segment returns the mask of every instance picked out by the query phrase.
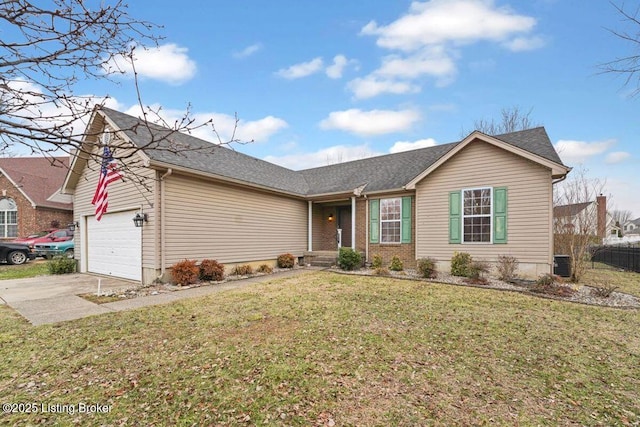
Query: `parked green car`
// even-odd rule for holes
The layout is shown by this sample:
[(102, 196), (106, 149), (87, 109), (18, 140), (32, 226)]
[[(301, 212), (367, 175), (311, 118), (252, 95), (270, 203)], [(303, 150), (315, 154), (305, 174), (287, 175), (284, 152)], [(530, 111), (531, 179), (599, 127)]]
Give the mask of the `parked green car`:
[(35, 256), (42, 257), (49, 259), (55, 256), (64, 256), (70, 258), (74, 257), (74, 240), (69, 240), (67, 241), (62, 241), (47, 243), (41, 243), (35, 244), (33, 251)]

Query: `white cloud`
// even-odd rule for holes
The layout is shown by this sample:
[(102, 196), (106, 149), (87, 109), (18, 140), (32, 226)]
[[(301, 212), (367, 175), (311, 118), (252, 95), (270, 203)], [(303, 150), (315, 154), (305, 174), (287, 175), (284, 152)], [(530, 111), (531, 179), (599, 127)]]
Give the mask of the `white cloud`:
[(320, 122), (320, 128), (327, 130), (336, 129), (362, 136), (368, 136), (385, 134), (403, 131), (407, 130), (420, 119), (420, 115), (417, 111), (408, 109), (399, 111), (387, 110), (378, 110), (364, 111), (357, 109), (351, 109), (343, 111), (331, 112), (328, 117)]
[(261, 43), (257, 43), (247, 47), (240, 51), (234, 52), (233, 55), (234, 58), (239, 59), (245, 58), (250, 56), (256, 53), (263, 48)]
[(281, 69), (276, 72), (276, 75), (286, 79), (295, 79), (305, 77), (318, 72), (322, 70), (324, 65), (323, 61), (321, 57), (316, 57), (310, 61), (297, 64), (291, 66), (287, 68)]
[(333, 64), (327, 67), (325, 71), (328, 77), (334, 79), (338, 79), (342, 77), (344, 69), (348, 65), (350, 61), (343, 55), (336, 55), (333, 60)]
[(534, 18), (516, 13), (509, 8), (496, 6), (493, 0), (433, 0), (424, 2), (414, 1), (406, 14), (387, 25), (380, 25), (372, 20), (360, 30), (360, 35), (375, 36), (377, 45), (400, 53), (383, 58), (381, 66), (366, 77), (352, 81), (349, 87), (357, 98), (367, 98), (386, 93), (399, 93), (416, 92), (416, 84), (409, 82), (424, 76), (434, 77), (436, 85), (440, 87), (450, 84), (457, 75), (456, 61), (460, 58), (460, 46), (485, 41), (497, 43), (512, 51), (521, 51), (534, 49), (544, 46), (544, 39), (531, 33), (537, 22)]
[[(197, 125), (205, 123), (212, 118), (215, 129), (215, 133), (212, 126), (201, 126), (189, 133), (193, 136), (216, 143), (226, 143), (233, 139), (239, 140), (243, 142), (255, 141), (257, 143), (265, 142), (274, 134), (288, 127), (287, 121), (276, 117), (268, 116), (260, 119), (248, 121), (242, 120), (238, 120), (236, 129), (236, 117), (227, 114), (214, 112), (199, 112), (191, 115)], [(184, 111), (169, 109), (161, 109), (157, 104), (150, 107), (155, 111), (159, 110), (160, 116), (166, 123), (171, 124), (180, 120), (184, 115)], [(125, 113), (139, 117), (140, 115), (140, 107), (136, 105), (128, 109)]]
[[(192, 78), (195, 74), (197, 69), (196, 64), (187, 54), (188, 50), (175, 44), (166, 44), (157, 47), (149, 48), (141, 46), (136, 46), (133, 52), (135, 69), (139, 76), (162, 81), (172, 84), (178, 85)], [(122, 56), (115, 57), (105, 68), (109, 72), (120, 71), (129, 76), (133, 76), (133, 69), (128, 59)]]
[(617, 152), (613, 152), (608, 154), (605, 160), (606, 164), (615, 164), (620, 163), (630, 158), (631, 154), (627, 152), (623, 152), (619, 151)]
[(389, 151), (391, 153), (396, 153), (413, 150), (421, 148), (431, 147), (437, 145), (437, 143), (432, 137), (427, 139), (421, 139), (413, 142), (407, 141), (398, 141), (393, 144)]
[(347, 85), (348, 89), (352, 91), (356, 99), (365, 99), (374, 97), (386, 93), (397, 94), (416, 93), (420, 91), (420, 87), (405, 81), (399, 81), (391, 79), (378, 77), (372, 74), (362, 78), (357, 78), (351, 81)]
[(603, 154), (606, 151), (615, 144), (615, 140), (610, 140), (590, 142), (570, 140), (559, 140), (554, 146), (559, 155), (564, 163), (570, 165), (584, 162), (591, 157)]
[(517, 37), (504, 43), (503, 42), (503, 46), (512, 51), (517, 52), (533, 50), (541, 48), (545, 45), (545, 40), (541, 37), (535, 36), (533, 37)]
[(536, 24), (536, 20), (531, 17), (517, 14), (505, 7), (495, 7), (493, 0), (432, 0), (425, 3), (414, 1), (411, 5), (408, 13), (390, 24), (385, 26), (380, 26), (374, 21), (369, 22), (362, 30), (360, 34), (378, 36), (377, 43), (381, 47), (406, 51), (416, 50), (427, 45), (437, 45), (445, 43), (471, 43), (482, 40), (499, 41), (504, 41), (516, 34), (522, 34), (530, 32)]
[(371, 150), (367, 144), (352, 146), (338, 145), (321, 149), (317, 151), (309, 153), (292, 154), (283, 156), (275, 156), (271, 155), (264, 158), (264, 160), (292, 169), (297, 170), (305, 169), (356, 160), (383, 154)]

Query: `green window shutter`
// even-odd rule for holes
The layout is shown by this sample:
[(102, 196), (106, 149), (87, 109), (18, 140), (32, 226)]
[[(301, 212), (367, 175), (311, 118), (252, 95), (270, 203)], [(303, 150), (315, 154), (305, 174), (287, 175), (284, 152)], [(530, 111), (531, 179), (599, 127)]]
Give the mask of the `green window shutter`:
[(401, 223), (401, 243), (411, 243), (412, 229), (411, 218), (412, 220), (412, 197), (402, 197), (402, 206), (401, 210), (402, 214)]
[(494, 199), (494, 205), (493, 209), (494, 213), (493, 218), (494, 222), (493, 227), (494, 229), (493, 244), (507, 244), (507, 187), (497, 187), (493, 189)]
[(369, 204), (370, 218), (370, 231), (369, 235), (370, 239), (370, 243), (379, 243), (379, 229), (380, 225), (379, 218), (379, 214), (380, 210), (379, 205), (379, 200), (370, 200)]
[(461, 211), (461, 191), (456, 191), (454, 192), (450, 192), (449, 197), (449, 243), (454, 244), (461, 243), (461, 233), (462, 229), (461, 222), (462, 218)]

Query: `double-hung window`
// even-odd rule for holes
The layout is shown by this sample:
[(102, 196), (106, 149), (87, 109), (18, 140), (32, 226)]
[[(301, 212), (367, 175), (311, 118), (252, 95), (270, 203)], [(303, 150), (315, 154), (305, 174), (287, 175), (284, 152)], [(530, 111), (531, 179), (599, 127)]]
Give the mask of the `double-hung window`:
[(463, 242), (468, 243), (491, 243), (492, 195), (492, 188), (480, 188), (478, 189), (468, 189), (462, 190), (463, 210), (462, 209), (463, 219)]
[(401, 239), (401, 198), (393, 198), (391, 199), (384, 199), (380, 200), (381, 243), (400, 243)]
[(10, 198), (4, 198), (0, 200), (0, 237), (9, 238), (13, 237), (17, 237), (17, 206), (14, 200)]

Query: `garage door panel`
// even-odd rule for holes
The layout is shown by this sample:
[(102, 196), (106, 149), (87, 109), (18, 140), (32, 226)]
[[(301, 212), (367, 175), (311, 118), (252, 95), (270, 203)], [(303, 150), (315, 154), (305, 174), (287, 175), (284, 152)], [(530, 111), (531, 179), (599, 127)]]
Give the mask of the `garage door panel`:
[(108, 213), (104, 215), (100, 221), (96, 221), (94, 217), (87, 217), (87, 268), (89, 272), (141, 281), (141, 228), (135, 227), (132, 219), (137, 211), (125, 211), (127, 212)]

